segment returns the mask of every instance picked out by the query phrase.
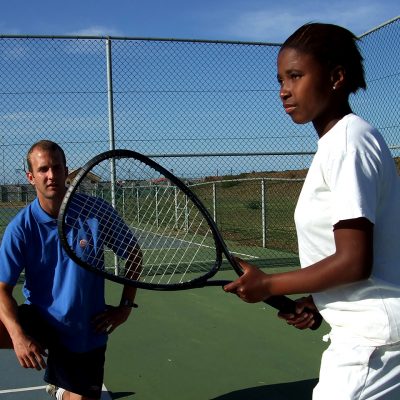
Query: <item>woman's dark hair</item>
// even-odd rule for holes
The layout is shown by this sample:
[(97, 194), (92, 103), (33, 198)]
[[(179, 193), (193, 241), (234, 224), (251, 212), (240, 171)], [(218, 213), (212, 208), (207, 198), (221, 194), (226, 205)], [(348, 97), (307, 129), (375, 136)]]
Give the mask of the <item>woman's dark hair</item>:
[(66, 157), (64, 152), (62, 148), (56, 143), (49, 140), (40, 140), (32, 145), (28, 151), (27, 156), (27, 160), (26, 158), (28, 169), (31, 173), (32, 171), (32, 166), (30, 158), (32, 153), (34, 149), (39, 148), (45, 151), (51, 152), (53, 153), (58, 151), (61, 155), (63, 160), (64, 166), (66, 166)]
[(294, 32), (282, 45), (280, 51), (286, 48), (292, 48), (301, 52), (312, 55), (317, 61), (331, 69), (341, 65), (345, 72), (346, 82), (345, 87), (349, 94), (354, 93), (359, 89), (366, 89), (366, 85), (363, 64), (363, 58), (357, 44), (358, 39), (352, 32), (342, 27), (333, 24), (313, 23), (309, 23), (304, 25)]

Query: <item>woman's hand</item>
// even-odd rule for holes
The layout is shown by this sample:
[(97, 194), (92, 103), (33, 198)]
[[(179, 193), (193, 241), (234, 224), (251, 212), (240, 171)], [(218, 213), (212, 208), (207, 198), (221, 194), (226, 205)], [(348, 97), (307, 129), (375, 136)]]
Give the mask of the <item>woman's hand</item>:
[[(296, 310), (295, 314), (285, 314), (281, 312), (278, 313), (278, 317), (284, 320), (289, 324), (301, 330), (312, 328), (316, 321), (315, 318), (316, 315), (320, 315), (311, 295), (296, 300)], [(307, 309), (314, 312), (308, 312), (304, 310)]]
[(234, 258), (239, 264), (243, 271), (243, 274), (236, 280), (224, 286), (224, 291), (235, 294), (243, 300), (243, 301), (251, 303), (259, 302), (264, 300), (270, 296), (268, 289), (268, 275), (255, 266), (244, 261), (238, 258)]

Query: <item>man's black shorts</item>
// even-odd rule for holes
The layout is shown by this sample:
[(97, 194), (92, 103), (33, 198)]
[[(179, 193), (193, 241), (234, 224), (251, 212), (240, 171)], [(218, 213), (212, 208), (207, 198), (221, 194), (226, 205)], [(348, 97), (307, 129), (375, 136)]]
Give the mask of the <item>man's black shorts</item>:
[(22, 326), (25, 332), (40, 343), (43, 347), (47, 349), (48, 354), (46, 371), (44, 377), (45, 381), (56, 386), (81, 395), (94, 398), (100, 398), (104, 374), (104, 368), (106, 345), (88, 352), (82, 353), (72, 352), (59, 343), (57, 331), (45, 321), (35, 306), (23, 304), (19, 308), (19, 318)]

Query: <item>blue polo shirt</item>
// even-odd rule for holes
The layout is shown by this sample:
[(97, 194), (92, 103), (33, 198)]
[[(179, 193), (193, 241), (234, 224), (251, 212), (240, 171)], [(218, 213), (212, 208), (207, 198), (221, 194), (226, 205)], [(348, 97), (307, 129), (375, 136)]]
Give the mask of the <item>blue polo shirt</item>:
[(95, 333), (91, 322), (93, 317), (105, 309), (104, 286), (104, 278), (78, 266), (67, 256), (60, 243), (57, 228), (57, 220), (50, 216), (41, 208), (37, 198), (29, 205), (19, 212), (6, 228), (0, 249), (0, 281), (12, 285), (16, 284), (22, 271), (25, 270), (25, 280), (23, 288), (23, 293), (27, 303), (37, 306), (43, 315), (59, 332), (61, 341), (70, 351), (83, 352), (91, 350), (105, 344), (107, 340), (107, 335)]

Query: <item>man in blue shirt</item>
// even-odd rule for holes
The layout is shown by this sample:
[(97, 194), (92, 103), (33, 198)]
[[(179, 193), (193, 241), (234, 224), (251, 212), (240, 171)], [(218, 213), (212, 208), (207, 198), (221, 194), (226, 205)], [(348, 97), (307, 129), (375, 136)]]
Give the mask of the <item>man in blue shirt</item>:
[[(44, 380), (49, 383), (57, 400), (96, 400), (100, 398), (104, 372), (104, 363), (107, 337), (115, 328), (128, 319), (136, 292), (135, 288), (124, 286), (120, 305), (116, 307), (106, 307), (104, 295), (104, 278), (77, 266), (65, 253), (59, 240), (57, 229), (58, 212), (66, 190), (65, 185), (67, 174), (65, 154), (59, 145), (50, 141), (44, 140), (33, 144), (27, 155), (28, 172), (26, 177), (36, 190), (37, 198), (20, 212), (9, 224), (4, 234), (0, 251), (0, 348), (13, 348), (21, 366), (25, 368), (46, 369)], [(13, 290), (23, 269), (26, 272), (23, 290), (25, 304), (18, 306), (13, 296)], [(140, 252), (133, 236), (126, 227), (124, 237), (129, 233), (131, 243)], [(107, 205), (121, 227), (123, 223), (111, 206)], [(112, 249), (112, 243), (99, 243), (99, 245), (107, 244)], [(95, 226), (101, 225), (102, 221), (96, 221)]]

